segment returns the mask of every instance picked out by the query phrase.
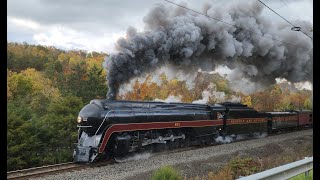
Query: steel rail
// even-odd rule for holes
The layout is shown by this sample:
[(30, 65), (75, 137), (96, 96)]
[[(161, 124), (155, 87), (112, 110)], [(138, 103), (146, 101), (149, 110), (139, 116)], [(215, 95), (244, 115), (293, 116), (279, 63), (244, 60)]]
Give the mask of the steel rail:
[(35, 177), (43, 175), (52, 174), (59, 172), (72, 170), (81, 169), (87, 167), (83, 164), (77, 164), (73, 162), (69, 162), (67, 163), (56, 164), (50, 165), (37, 167), (25, 169), (20, 170), (12, 171), (7, 172), (7, 179), (26, 179), (31, 177)]

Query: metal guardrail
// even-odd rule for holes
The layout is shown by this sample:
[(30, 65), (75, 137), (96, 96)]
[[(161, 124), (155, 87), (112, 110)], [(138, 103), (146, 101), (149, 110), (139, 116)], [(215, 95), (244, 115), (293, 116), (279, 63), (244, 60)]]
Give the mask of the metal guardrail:
[(306, 157), (305, 159), (301, 160), (288, 164), (271, 169), (245, 177), (240, 177), (239, 180), (271, 180), (288, 179), (303, 173), (307, 173), (305, 174), (308, 175), (310, 170), (313, 169), (313, 157)]

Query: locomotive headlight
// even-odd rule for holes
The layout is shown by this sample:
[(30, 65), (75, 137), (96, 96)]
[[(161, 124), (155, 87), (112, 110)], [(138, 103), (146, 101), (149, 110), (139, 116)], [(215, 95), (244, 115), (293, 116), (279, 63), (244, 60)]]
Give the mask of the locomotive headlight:
[(80, 123), (81, 123), (82, 119), (82, 117), (78, 116), (77, 118), (77, 122)]

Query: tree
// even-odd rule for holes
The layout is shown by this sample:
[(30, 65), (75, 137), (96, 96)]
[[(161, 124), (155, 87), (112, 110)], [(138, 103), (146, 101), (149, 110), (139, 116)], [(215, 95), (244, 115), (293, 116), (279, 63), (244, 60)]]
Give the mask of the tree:
[[(68, 96), (57, 102), (53, 102), (49, 105), (48, 109), (48, 113), (44, 116), (37, 122), (36, 126), (38, 130), (36, 135), (43, 144), (42, 148), (39, 150), (44, 158), (45, 164), (52, 163), (58, 163), (70, 161), (72, 160), (73, 143), (77, 141), (77, 135), (76, 118), (80, 109), (84, 106), (82, 99), (74, 96)], [(53, 156), (54, 158), (50, 158), (49, 156)]]
[(73, 144), (77, 139), (77, 135), (76, 118), (84, 103), (94, 98), (104, 97), (107, 91), (106, 78), (106, 73), (101, 66), (105, 54), (94, 54), (93, 58), (88, 60), (88, 65), (87, 63), (84, 51), (64, 51), (51, 47), (14, 43), (7, 43), (8, 48), (7, 55), (8, 68), (7, 73), (7, 109), (8, 113), (7, 122), (8, 126), (7, 135), (7, 160), (8, 170), (11, 170), (68, 161), (72, 159)]
[(252, 106), (251, 96), (249, 96), (251, 95), (247, 96), (243, 98), (242, 98), (241, 102), (246, 105), (250, 107)]
[(309, 98), (305, 100), (304, 103), (304, 109), (312, 110), (312, 103), (310, 99), (311, 98)]
[(67, 75), (66, 80), (66, 93), (70, 93), (76, 96), (81, 97), (87, 93), (83, 90), (86, 88), (82, 85), (84, 85), (84, 81), (86, 81), (87, 80), (86, 65), (84, 61), (81, 62), (76, 64), (71, 68), (72, 72), (71, 71), (70, 75)]
[(95, 98), (104, 98), (106, 93), (108, 90), (105, 76), (103, 74), (103, 69), (98, 67), (95, 65), (89, 69), (87, 74), (87, 78), (88, 77), (86, 81), (83, 81), (82, 85), (85, 86), (83, 94), (82, 98), (83, 96), (84, 101), (88, 101)]
[(61, 96), (60, 92), (58, 88), (54, 87), (52, 81), (44, 76), (44, 74), (32, 68), (33, 69), (28, 69), (20, 72), (22, 73), (19, 73), (30, 80), (29, 81), (31, 85), (31, 89), (30, 91), (23, 99), (28, 100), (24, 102), (31, 106), (38, 114), (39, 115), (46, 113), (46, 109), (47, 105), (51, 102), (55, 102), (59, 100)]
[(290, 96), (290, 101), (294, 107), (294, 108), (298, 110), (302, 110), (304, 105), (305, 99), (304, 95), (299, 93), (292, 93)]
[(24, 98), (29, 94), (30, 94), (32, 90), (32, 86), (31, 79), (30, 79), (22, 74), (10, 71), (6, 74), (8, 74), (7, 81), (7, 86), (9, 87), (10, 91), (10, 97), (12, 97), (14, 99), (20, 98)]
[(37, 149), (41, 147), (41, 144), (35, 135), (33, 133), (37, 131), (32, 126), (33, 121), (32, 119), (33, 113), (31, 109), (27, 106), (21, 106), (13, 102), (7, 102), (7, 110), (8, 114), (7, 119), (7, 128), (8, 126), (7, 135), (7, 170), (20, 169), (40, 165), (41, 157), (36, 156)]

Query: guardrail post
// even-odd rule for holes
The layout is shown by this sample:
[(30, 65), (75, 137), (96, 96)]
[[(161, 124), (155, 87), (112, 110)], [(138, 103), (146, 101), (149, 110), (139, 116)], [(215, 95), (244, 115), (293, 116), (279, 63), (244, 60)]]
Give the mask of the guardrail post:
[[(305, 172), (305, 176), (306, 178), (309, 177), (310, 170), (309, 170)], [(305, 159), (309, 158), (307, 157), (303, 158)]]
[(305, 176), (306, 178), (309, 177), (310, 170), (309, 170), (305, 172)]

